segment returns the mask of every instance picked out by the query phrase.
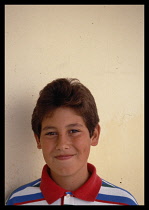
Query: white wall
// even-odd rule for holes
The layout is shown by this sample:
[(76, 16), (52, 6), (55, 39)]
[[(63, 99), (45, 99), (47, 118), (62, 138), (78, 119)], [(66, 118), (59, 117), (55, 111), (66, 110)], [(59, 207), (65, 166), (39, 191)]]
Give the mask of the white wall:
[(6, 156), (5, 161), (5, 180), (6, 198), (16, 188), (40, 177), (44, 162), (41, 151), (37, 149), (31, 128), (31, 115), (40, 91), (46, 84), (59, 77), (76, 77), (85, 85), (90, 89), (95, 98), (99, 112), (101, 129), (100, 143), (97, 147), (93, 147), (88, 161), (96, 165), (99, 176), (131, 192), (135, 197), (139, 204), (144, 204), (144, 92), (144, 5), (138, 5), (48, 5), (6, 5), (5, 10), (5, 108), (5, 152)]

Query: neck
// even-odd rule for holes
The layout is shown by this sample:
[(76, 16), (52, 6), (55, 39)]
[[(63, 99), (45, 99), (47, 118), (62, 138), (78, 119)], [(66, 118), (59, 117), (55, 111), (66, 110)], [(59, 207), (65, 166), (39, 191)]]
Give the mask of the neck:
[(69, 191), (74, 191), (78, 189), (80, 187), (89, 179), (90, 175), (90, 174), (87, 168), (87, 164), (86, 166), (79, 170), (79, 171), (72, 175), (65, 176), (61, 176), (57, 174), (56, 174), (52, 171), (49, 172), (50, 177), (57, 183), (55, 184), (57, 184), (64, 189), (68, 190)]

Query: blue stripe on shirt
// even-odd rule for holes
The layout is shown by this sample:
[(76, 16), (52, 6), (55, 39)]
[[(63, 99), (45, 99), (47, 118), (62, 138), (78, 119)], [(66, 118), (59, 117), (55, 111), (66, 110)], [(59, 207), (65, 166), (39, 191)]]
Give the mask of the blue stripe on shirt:
[(106, 202), (106, 201), (118, 203), (124, 203), (130, 205), (137, 205), (133, 200), (127, 197), (118, 196), (110, 195), (98, 194), (96, 198), (97, 200), (101, 200)]
[(14, 197), (8, 201), (7, 205), (12, 205), (16, 203), (20, 203), (29, 201), (33, 201), (32, 202), (37, 200), (40, 199), (44, 198), (43, 194), (41, 193), (34, 193), (36, 194), (32, 194), (19, 196)]
[(13, 194), (22, 190), (28, 187), (32, 187), (34, 184), (38, 183), (41, 179), (41, 178), (37, 180), (24, 185), (20, 187), (13, 191)]

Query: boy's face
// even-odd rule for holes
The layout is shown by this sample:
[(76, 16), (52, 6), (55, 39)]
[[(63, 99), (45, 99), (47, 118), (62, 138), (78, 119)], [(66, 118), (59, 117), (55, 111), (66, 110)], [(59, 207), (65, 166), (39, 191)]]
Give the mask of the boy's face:
[(82, 117), (78, 115), (72, 108), (60, 107), (55, 110), (52, 115), (48, 114), (45, 116), (42, 122), (40, 139), (39, 140), (36, 134), (35, 136), (37, 143), (39, 149), (42, 149), (43, 154), (45, 161), (49, 167), (52, 175), (65, 176), (69, 176), (74, 174), (81, 170), (86, 170), (87, 166), (87, 161), (89, 154), (91, 145), (94, 146), (98, 144), (98, 140), (100, 131), (100, 127), (96, 125), (95, 131), (92, 137), (90, 137), (89, 132), (84, 122)]

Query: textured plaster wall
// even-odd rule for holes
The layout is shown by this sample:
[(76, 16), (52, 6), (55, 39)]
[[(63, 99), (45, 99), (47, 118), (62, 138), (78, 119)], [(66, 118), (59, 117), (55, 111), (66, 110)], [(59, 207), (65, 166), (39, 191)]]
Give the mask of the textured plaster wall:
[(89, 162), (96, 164), (98, 175), (112, 183), (124, 188), (133, 194), (137, 200), (139, 204), (144, 204), (144, 97), (144, 20), (144, 5), (138, 5), (53, 5), (6, 5), (5, 8), (5, 182), (6, 198), (16, 188), (40, 177), (44, 162), (41, 151), (37, 149), (30, 124), (32, 112), (38, 97), (38, 93), (46, 84), (54, 79), (61, 77), (76, 77), (85, 85), (90, 89), (95, 98), (97, 105), (100, 118), (101, 132), (99, 145), (96, 147), (92, 147)]

